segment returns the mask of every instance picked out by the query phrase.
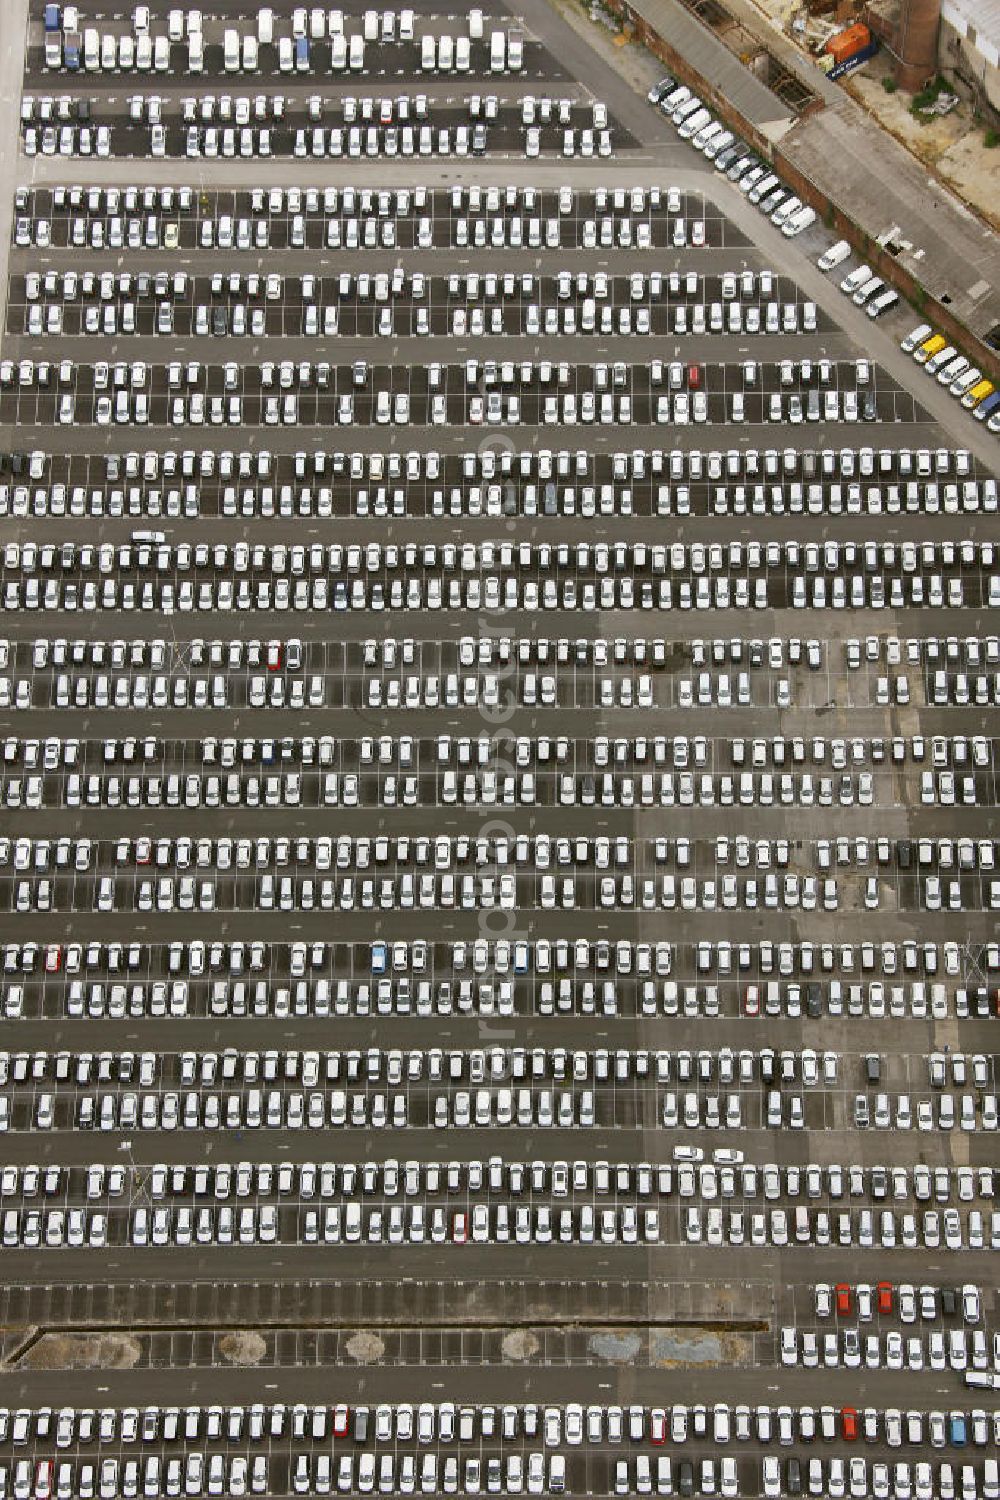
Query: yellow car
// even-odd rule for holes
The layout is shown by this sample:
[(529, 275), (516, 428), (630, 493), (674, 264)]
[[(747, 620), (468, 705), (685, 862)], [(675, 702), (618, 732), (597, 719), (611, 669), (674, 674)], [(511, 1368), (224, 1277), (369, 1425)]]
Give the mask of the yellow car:
[(913, 357), (917, 363), (922, 365), (947, 346), (947, 341), (945, 337), (939, 334), (935, 334), (923, 342), (915, 352)]
[(988, 379), (984, 378), (971, 387), (962, 397), (961, 403), (964, 408), (971, 409), (992, 395), (995, 388), (993, 382)]

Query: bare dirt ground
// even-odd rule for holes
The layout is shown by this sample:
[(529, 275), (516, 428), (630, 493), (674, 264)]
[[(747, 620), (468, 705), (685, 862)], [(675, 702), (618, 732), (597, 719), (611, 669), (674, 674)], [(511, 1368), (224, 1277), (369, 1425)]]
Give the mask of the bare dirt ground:
[(1000, 229), (1000, 147), (987, 148), (984, 143), (984, 126), (973, 120), (970, 106), (963, 101), (948, 115), (918, 120), (909, 112), (910, 97), (901, 92), (886, 93), (881, 81), (890, 71), (887, 61), (878, 57), (847, 80), (848, 90), (859, 103), (973, 209), (995, 228)]

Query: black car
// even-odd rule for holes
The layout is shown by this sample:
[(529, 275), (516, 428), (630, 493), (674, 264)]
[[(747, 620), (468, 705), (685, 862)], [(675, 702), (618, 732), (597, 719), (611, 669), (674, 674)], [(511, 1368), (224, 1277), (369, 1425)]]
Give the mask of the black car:
[(666, 75), (652, 86), (647, 95), (648, 102), (655, 105), (676, 86), (676, 80), (671, 75)]

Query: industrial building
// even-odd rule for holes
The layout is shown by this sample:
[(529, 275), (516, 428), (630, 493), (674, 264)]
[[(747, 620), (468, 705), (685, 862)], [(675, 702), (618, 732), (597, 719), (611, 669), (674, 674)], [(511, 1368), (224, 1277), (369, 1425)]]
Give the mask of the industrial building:
[(986, 122), (1000, 122), (1000, 0), (871, 0), (864, 15), (868, 24), (893, 59), (896, 82), (907, 91), (915, 92), (940, 73), (959, 95), (971, 101)]
[(990, 123), (1000, 124), (1000, 0), (942, 0), (938, 46), (939, 69), (960, 94), (972, 101), (983, 118)]

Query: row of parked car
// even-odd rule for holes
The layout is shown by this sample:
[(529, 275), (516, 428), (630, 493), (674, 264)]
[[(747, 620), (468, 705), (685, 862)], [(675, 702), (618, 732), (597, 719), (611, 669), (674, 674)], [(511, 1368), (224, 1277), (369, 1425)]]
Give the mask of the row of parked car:
[[(807, 1001), (822, 1000), (827, 984), (841, 1014), (864, 989), (863, 975), (911, 975), (911, 984), (923, 987), (921, 1018), (927, 1019), (927, 985), (917, 974), (963, 980), (966, 962), (974, 961), (987, 974), (1000, 974), (1000, 943), (990, 942), (971, 952), (957, 942), (916, 941), (911, 938), (901, 942), (822, 943), (702, 941), (678, 948), (694, 975), (753, 976), (745, 997), (752, 989), (755, 1009), (746, 1004), (746, 1015), (759, 1015), (761, 1003), (775, 1015), (782, 982), (769, 976), (836, 974), (829, 982), (809, 978)], [(351, 970), (356, 982), (391, 975), (465, 974), (566, 975), (578, 969), (613, 976), (620, 987), (635, 977), (670, 974), (675, 960), (675, 944), (665, 941), (653, 943), (537, 939), (446, 943), (435, 964), (434, 947), (423, 940), (352, 944)], [(6, 942), (2, 950), (4, 975), (74, 975), (88, 971), (137, 976), (150, 972), (201, 979), (218, 974), (285, 974), (295, 980), (332, 963), (336, 951), (328, 944), (197, 940), (153, 944), (91, 941), (70, 943)], [(931, 1013), (936, 1020), (947, 1018), (948, 986), (936, 981), (931, 987)], [(996, 989), (981, 986), (988, 1005), (983, 1018), (1000, 1003)], [(967, 990), (963, 984), (956, 996), (979, 998), (979, 987)]]
[(959, 399), (964, 409), (971, 410), (975, 419), (984, 422), (991, 433), (1000, 433), (1000, 394), (993, 381), (988, 378), (939, 333), (935, 333), (929, 324), (921, 324), (903, 339), (901, 346), (929, 374), (935, 376), (939, 384), (947, 386), (951, 395)]
[(775, 172), (718, 120), (700, 98), (674, 78), (667, 76), (652, 86), (647, 97), (677, 128), (679, 137), (689, 142), (733, 182), (754, 206), (758, 207), (787, 238), (794, 238), (816, 222), (816, 212), (788, 190)]
[[(1000, 393), (991, 379), (943, 335), (935, 332), (929, 323), (921, 323), (901, 339), (901, 350), (909, 354), (979, 421), (985, 422), (989, 432), (1000, 432)], [(842, 292), (874, 319), (899, 302), (899, 295), (865, 263), (848, 271), (839, 283)], [(850, 255), (850, 246), (846, 240), (839, 240), (822, 253), (816, 264), (825, 272), (840, 268)]]
[(732, 1442), (789, 1447), (797, 1441), (885, 1443), (888, 1447), (983, 1447), (1000, 1443), (1000, 1412), (911, 1408), (751, 1404), (673, 1402), (670, 1406), (563, 1403), (460, 1404), (450, 1400), (349, 1405), (332, 1394), (331, 1405), (273, 1403), (104, 1407), (0, 1407), (0, 1442), (22, 1448), (37, 1440), (55, 1445), (56, 1451), (89, 1444), (137, 1446), (194, 1442), (256, 1444), (292, 1439), (309, 1443), (342, 1442), (357, 1445), (512, 1443), (524, 1438), (549, 1448), (683, 1445), (689, 1442), (724, 1446)]
[[(894, 289), (887, 287), (884, 279), (875, 274), (869, 266), (862, 265), (847, 272), (840, 283), (841, 291), (852, 298), (855, 305), (864, 308), (868, 317), (875, 320), (899, 302), (899, 295)], [(827, 272), (841, 266), (850, 254), (850, 246), (846, 240), (840, 240), (823, 252), (818, 259), (817, 263), (820, 270)]]

